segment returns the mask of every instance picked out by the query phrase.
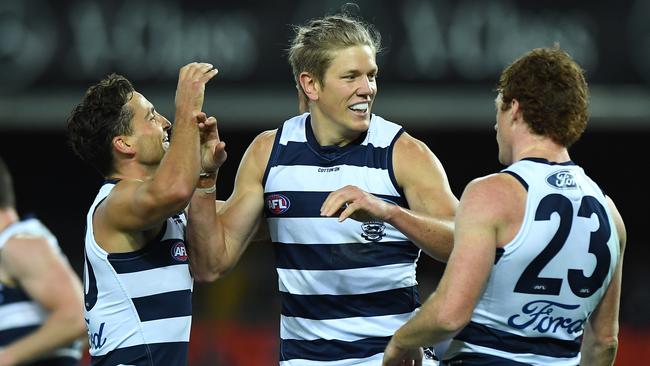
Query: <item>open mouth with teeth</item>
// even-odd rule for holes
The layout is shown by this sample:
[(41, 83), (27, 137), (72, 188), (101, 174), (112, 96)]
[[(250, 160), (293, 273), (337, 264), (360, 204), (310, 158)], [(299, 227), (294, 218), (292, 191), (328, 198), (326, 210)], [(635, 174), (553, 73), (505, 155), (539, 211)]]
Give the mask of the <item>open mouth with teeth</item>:
[(163, 146), (166, 150), (169, 146), (169, 135), (165, 134), (165, 135), (162, 142), (163, 142)]
[(352, 105), (348, 107), (351, 111), (364, 114), (368, 112), (369, 107), (369, 103), (367, 102), (362, 102), (364, 103), (359, 103)]

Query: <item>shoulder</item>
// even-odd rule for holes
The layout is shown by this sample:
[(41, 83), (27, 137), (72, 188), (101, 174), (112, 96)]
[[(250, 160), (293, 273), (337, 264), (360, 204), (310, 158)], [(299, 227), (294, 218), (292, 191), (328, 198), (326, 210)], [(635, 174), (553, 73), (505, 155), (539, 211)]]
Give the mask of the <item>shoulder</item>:
[(17, 277), (28, 268), (32, 266), (37, 266), (45, 262), (56, 255), (56, 251), (45, 237), (35, 235), (19, 234), (12, 237), (8, 240), (3, 248), (1, 256), (4, 268), (13, 275)]
[(526, 198), (526, 191), (519, 181), (509, 174), (495, 173), (490, 175), (474, 179), (465, 188), (461, 197), (459, 210), (472, 212), (473, 215), (497, 218), (498, 217), (506, 218), (518, 214)]
[(260, 133), (256, 136), (249, 146), (249, 150), (258, 158), (263, 157), (268, 157), (272, 148), (278, 132), (278, 129), (271, 130), (267, 130)]
[(395, 151), (404, 154), (433, 154), (429, 148), (425, 143), (406, 132), (403, 132), (399, 137), (395, 143)]

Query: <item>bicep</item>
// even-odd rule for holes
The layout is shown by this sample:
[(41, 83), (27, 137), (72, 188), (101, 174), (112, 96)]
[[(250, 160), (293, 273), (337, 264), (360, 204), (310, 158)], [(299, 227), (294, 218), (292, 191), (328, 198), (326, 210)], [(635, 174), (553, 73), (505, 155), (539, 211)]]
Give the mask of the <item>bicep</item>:
[(464, 309), (470, 313), (465, 316), (470, 316), (473, 309), (480, 298), (493, 266), (496, 253), (497, 242), (496, 237), (496, 218), (490, 209), (494, 206), (482, 193), (466, 190), (461, 199), (455, 222), (454, 247), (445, 271), (445, 278), (441, 283), (441, 287), (446, 293), (447, 300), (449, 305), (458, 309)]
[(393, 158), (393, 164), (396, 178), (399, 185), (403, 189), (410, 207), (413, 211), (427, 214), (437, 217), (444, 217), (453, 218), (459, 201), (452, 192), (445, 172), (441, 163), (425, 144), (404, 133), (396, 143)]
[(274, 139), (275, 134), (266, 132), (257, 137), (245, 153), (237, 172), (233, 193), (221, 207), (217, 208), (219, 220), (225, 228), (226, 238), (238, 242), (247, 242), (252, 238), (258, 229), (262, 220), (264, 203), (264, 189), (262, 183), (264, 173)]

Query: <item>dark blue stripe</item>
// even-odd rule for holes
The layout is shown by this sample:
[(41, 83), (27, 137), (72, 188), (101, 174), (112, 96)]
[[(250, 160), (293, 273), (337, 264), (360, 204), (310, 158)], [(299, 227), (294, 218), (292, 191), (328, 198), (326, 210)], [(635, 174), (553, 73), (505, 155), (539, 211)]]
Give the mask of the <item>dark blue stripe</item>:
[(520, 336), (485, 326), (471, 321), (455, 338), (456, 339), (477, 345), (507, 352), (520, 354), (527, 353), (552, 357), (569, 358), (577, 356), (580, 350), (581, 340), (566, 341), (548, 337), (526, 337)]
[[(279, 191), (277, 192), (265, 192), (264, 196), (265, 206), (264, 212), (266, 217), (310, 218), (321, 217), (320, 212), (320, 208), (327, 197), (332, 192), (296, 191)], [(375, 196), (380, 198), (387, 202), (396, 204), (402, 207), (408, 208), (408, 204), (405, 198), (397, 196), (375, 194)], [(278, 205), (277, 196), (283, 196), (282, 200), (286, 200), (288, 202), (282, 202), (283, 206), (287, 206), (289, 208), (282, 211)]]
[(183, 261), (175, 259), (172, 253), (172, 247), (178, 243), (184, 243), (179, 239), (170, 239), (162, 242), (158, 241), (154, 243), (149, 244), (140, 250), (127, 253), (112, 253), (108, 254), (108, 259), (112, 266), (118, 274), (138, 272), (158, 268), (174, 265), (189, 265), (187, 259)]
[(546, 159), (542, 158), (531, 157), (527, 157), (520, 160), (526, 160), (543, 164), (550, 165), (570, 166), (577, 165), (572, 161), (568, 161), (560, 163), (555, 162), (551, 162)]
[(366, 358), (383, 352), (391, 337), (373, 337), (352, 342), (348, 342), (337, 340), (326, 340), (322, 339), (306, 341), (304, 340), (281, 340), (280, 345), (280, 361), (284, 361), (294, 359), (303, 359), (321, 361), (333, 361), (351, 358)]
[(450, 359), (442, 362), (442, 366), (529, 366), (529, 364), (522, 363), (499, 357), (485, 354), (466, 353), (462, 353)]
[(371, 267), (402, 263), (413, 263), (419, 255), (419, 249), (409, 241), (399, 242), (380, 242), (333, 244), (292, 244), (274, 243), (274, 248), (277, 268), (305, 270), (336, 270)]
[(494, 264), (496, 265), (501, 258), (505, 252), (505, 249), (503, 248), (496, 248)]
[(141, 321), (146, 321), (185, 316), (190, 316), (192, 312), (191, 290), (183, 290), (168, 292), (144, 297), (132, 298), (135, 307)]
[(344, 152), (332, 159), (317, 153), (305, 142), (295, 142), (291, 141), (284, 145), (278, 145), (277, 159), (274, 163), (274, 166), (281, 165), (301, 165), (326, 167), (330, 167), (338, 165), (348, 165), (360, 167), (366, 167), (382, 169), (388, 169), (389, 148), (377, 147), (371, 144), (365, 145), (355, 145), (347, 147)]
[[(394, 172), (393, 157), (393, 152), (395, 144), (399, 137), (406, 131), (402, 127), (396, 134), (390, 144), (388, 148), (387, 157), (389, 176), (393, 185), (397, 190), (400, 196), (405, 196), (403, 189), (399, 185), (396, 177)], [(407, 208), (409, 206), (402, 206)]]
[(20, 327), (7, 329), (0, 331), (0, 347), (6, 346), (8, 344), (13, 342), (18, 339), (22, 338), (31, 333), (35, 331), (40, 325), (33, 325), (31, 326)]
[(173, 342), (171, 343), (161, 343), (135, 346), (122, 348), (111, 351), (107, 355), (98, 357), (91, 357), (91, 366), (112, 366), (122, 364), (138, 366), (157, 366), (161, 365), (170, 366), (186, 366), (188, 361), (188, 342)]
[(366, 317), (408, 313), (413, 311), (420, 306), (417, 286), (403, 288), (359, 295), (294, 295), (286, 293), (281, 293), (282, 305), (282, 314), (286, 316), (320, 320), (329, 319), (337, 319), (353, 317)]
[(0, 286), (0, 305), (4, 305), (19, 302), (32, 301), (24, 291), (21, 287), (9, 287), (2, 285), (4, 286)]
[(529, 186), (525, 180), (519, 175), (511, 171), (505, 170), (501, 172), (510, 175), (519, 181), (525, 189), (527, 192), (529, 187)]

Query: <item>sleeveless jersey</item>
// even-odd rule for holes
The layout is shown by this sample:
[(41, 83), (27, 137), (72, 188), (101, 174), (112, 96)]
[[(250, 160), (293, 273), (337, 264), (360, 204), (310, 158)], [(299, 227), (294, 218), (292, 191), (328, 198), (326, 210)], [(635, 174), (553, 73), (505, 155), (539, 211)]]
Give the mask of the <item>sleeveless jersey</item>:
[[(24, 337), (37, 330), (47, 318), (47, 311), (37, 303), (31, 300), (26, 292), (18, 286), (14, 287), (5, 286), (0, 281), (0, 349), (17, 340)], [(56, 238), (39, 220), (32, 218), (12, 224), (0, 233), (0, 255), (5, 244), (11, 237), (23, 234), (45, 238), (50, 246), (67, 261), (59, 246)], [(78, 365), (81, 358), (81, 342), (75, 342), (67, 346), (56, 350), (31, 362), (50, 360), (51, 364), (64, 365)]]
[(191, 298), (193, 286), (185, 244), (185, 214), (181, 214), (168, 218), (159, 236), (140, 250), (124, 253), (108, 253), (99, 246), (95, 240), (93, 229), (93, 216), (97, 206), (106, 198), (117, 182), (108, 180), (101, 188), (87, 215), (87, 227), (85, 241), (85, 267), (84, 271), (85, 315), (88, 331), (91, 359), (93, 365), (115, 365), (119, 364), (143, 366), (165, 365), (178, 366), (187, 364), (191, 319)]
[(497, 251), (497, 258), (482, 296), (467, 327), (454, 338), (444, 358), (449, 365), (578, 365), (580, 361), (580, 349), (584, 325), (608, 288), (620, 255), (619, 238), (603, 192), (573, 161), (559, 164), (536, 158), (526, 158), (502, 171), (517, 178), (527, 190), (525, 214), (519, 231), (512, 241)]
[(274, 248), (282, 308), (280, 327), (280, 365), (319, 366), (376, 365), (381, 363), (384, 349), (395, 330), (412, 317), (419, 304), (415, 265), (421, 251), (401, 233), (389, 224), (379, 221), (359, 222), (349, 218), (340, 224), (336, 218), (320, 217), (320, 208), (328, 194), (347, 185), (354, 185), (391, 203), (407, 207), (407, 202), (394, 177), (392, 162), (393, 145), (404, 130), (400, 126), (373, 115), (369, 130), (357, 140), (344, 147), (319, 146), (313, 134), (308, 113), (287, 120), (278, 131), (264, 177), (265, 214)]

